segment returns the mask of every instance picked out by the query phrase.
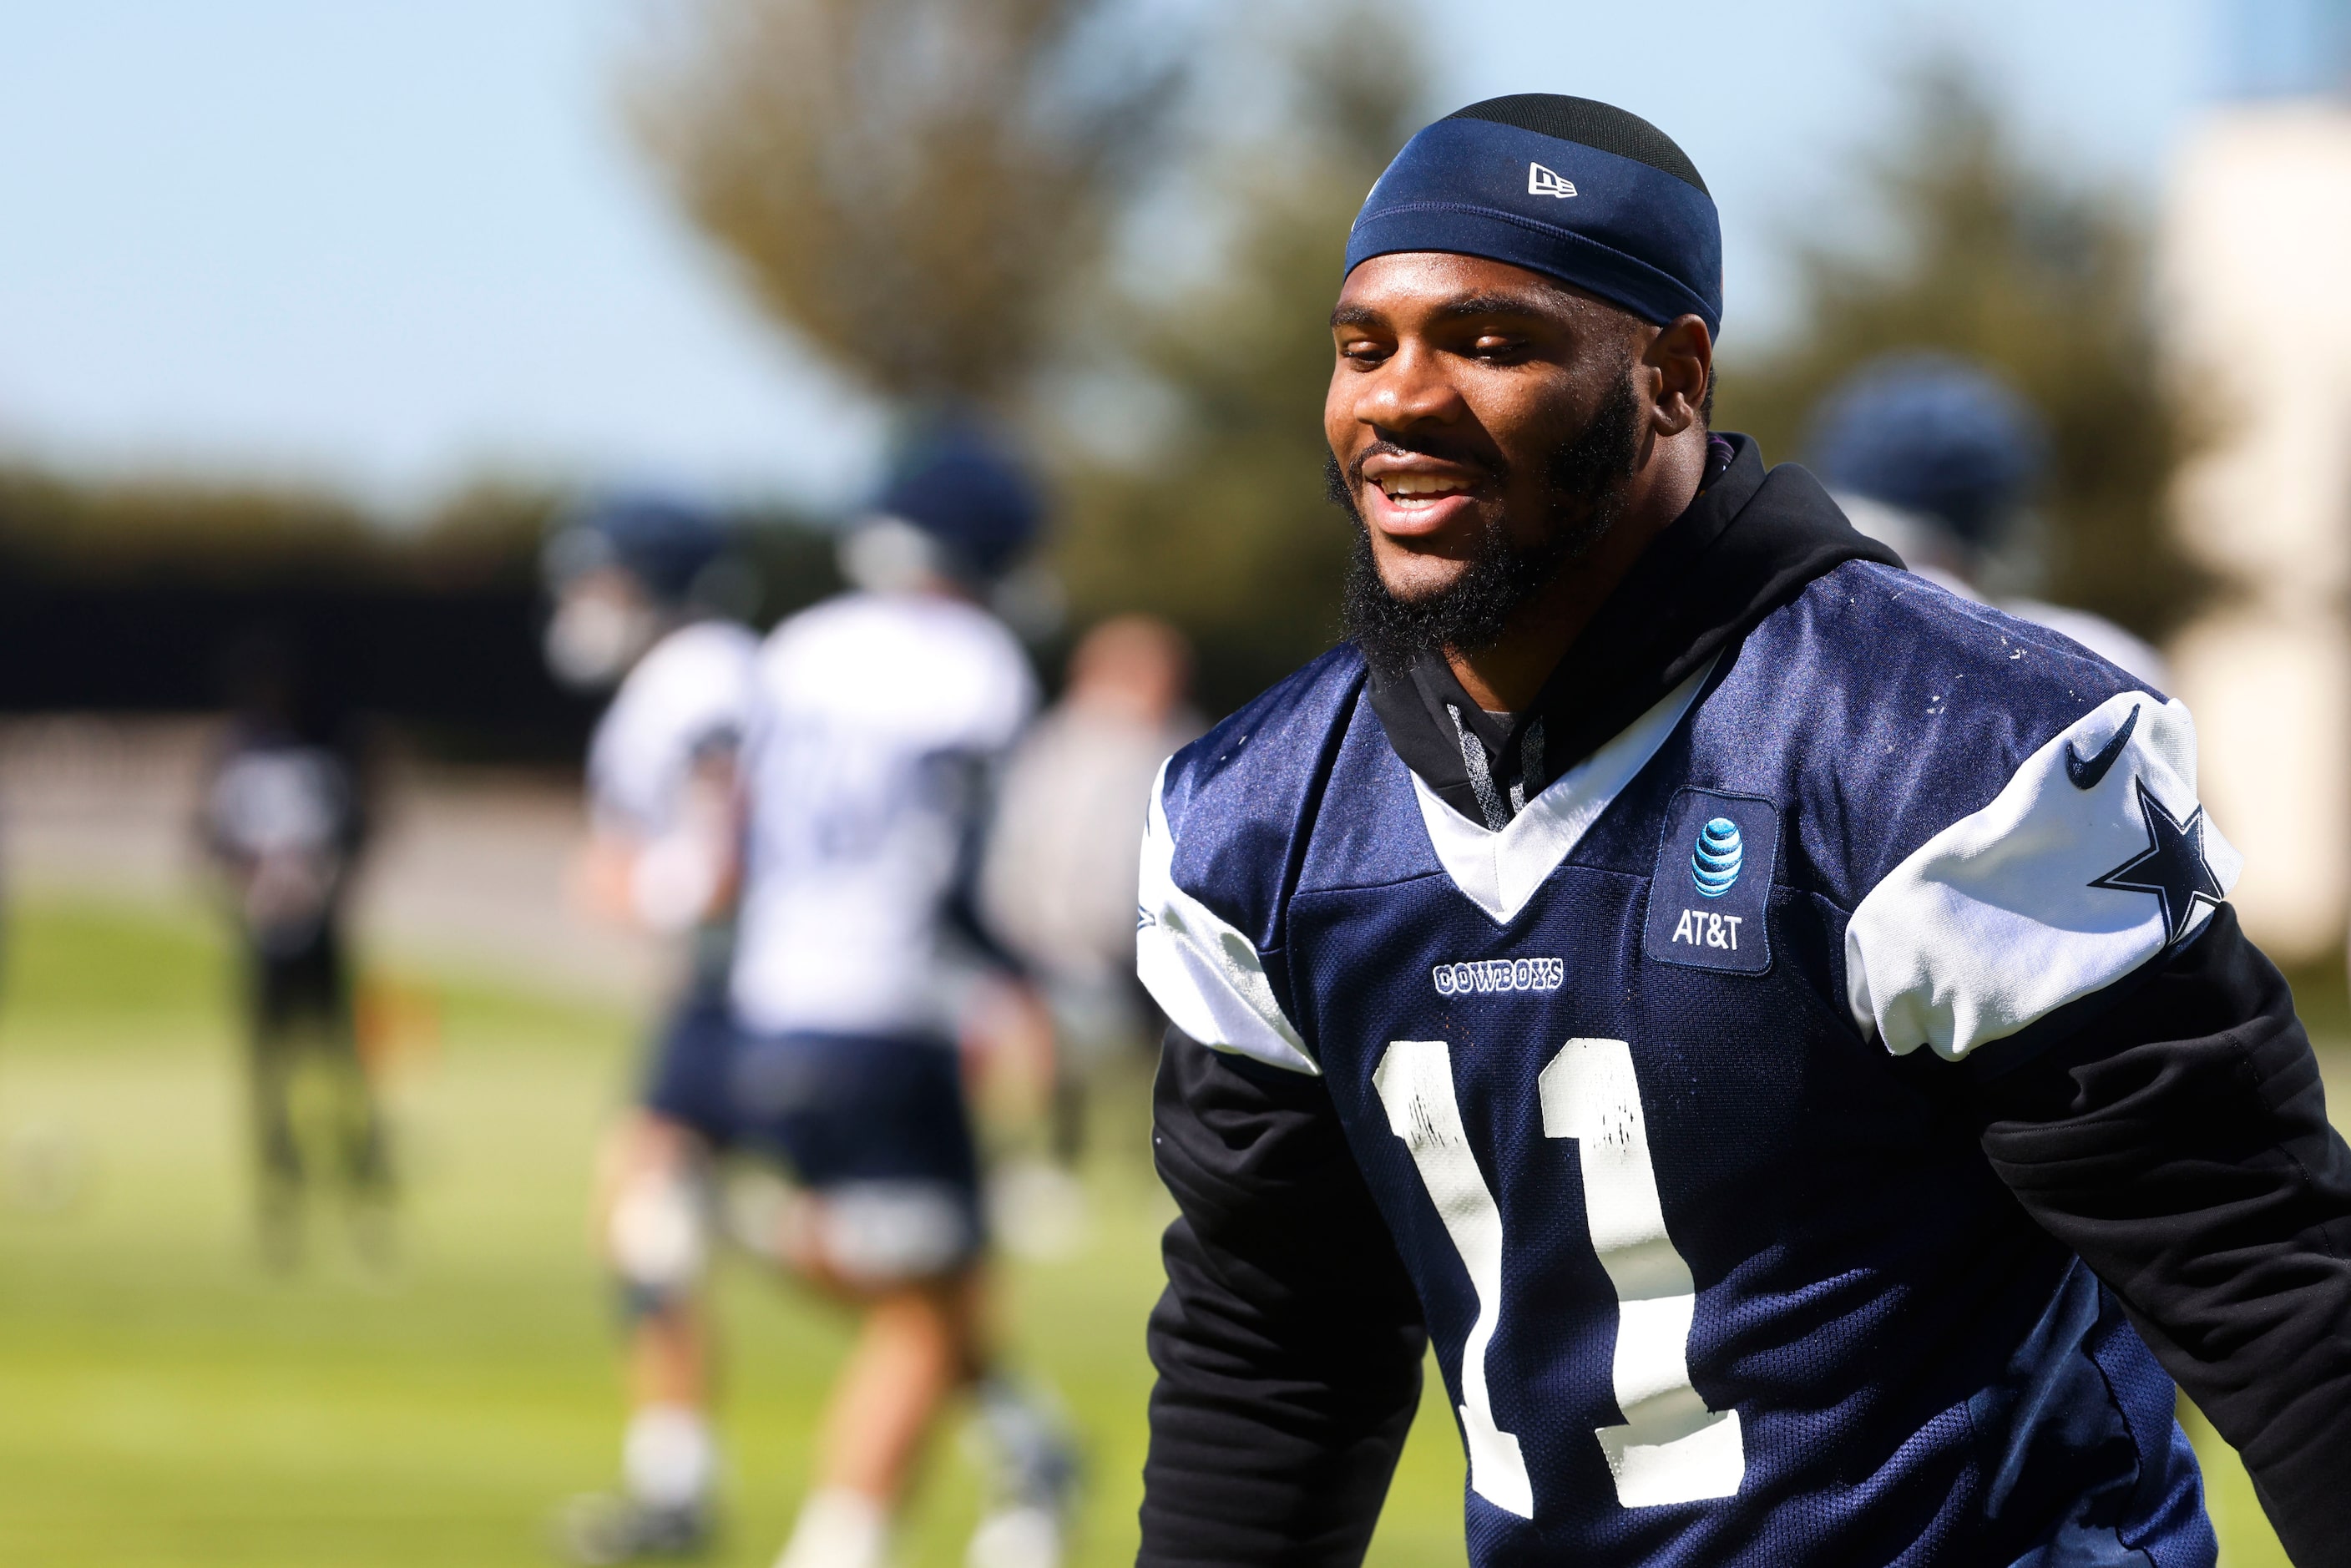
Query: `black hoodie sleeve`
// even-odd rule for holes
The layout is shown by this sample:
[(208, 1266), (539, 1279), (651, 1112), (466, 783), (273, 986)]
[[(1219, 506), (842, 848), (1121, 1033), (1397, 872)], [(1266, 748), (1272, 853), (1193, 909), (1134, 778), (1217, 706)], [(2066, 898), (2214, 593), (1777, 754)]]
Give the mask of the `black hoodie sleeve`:
[(2246, 938), (2225, 904), (2200, 936), (2172, 954), (2066, 1044), (1989, 1083), (1982, 1145), (1994, 1168), (2036, 1220), (2081, 1256), (2116, 1293), (2156, 1356), (2243, 1458), (2282, 1540), (2300, 1568), (2351, 1566), (2351, 1152), (2328, 1123), (2317, 1065), (2283, 976)]
[(1148, 1323), (1148, 1345), (1158, 1376), (1151, 1400), (1140, 1565), (1242, 1564), (1310, 1568), (1361, 1563), (1418, 1401), (1425, 1336), (1414, 1291), (1345, 1142), (1323, 1081), (1217, 1052), (1170, 1029), (1154, 1094), (1156, 1167), (1181, 1209), (1163, 1241), (1169, 1283)]

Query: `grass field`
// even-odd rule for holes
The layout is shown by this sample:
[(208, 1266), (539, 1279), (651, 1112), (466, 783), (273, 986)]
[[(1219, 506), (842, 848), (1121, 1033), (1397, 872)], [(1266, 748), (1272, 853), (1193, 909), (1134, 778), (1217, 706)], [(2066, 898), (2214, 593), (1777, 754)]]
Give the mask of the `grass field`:
[[(590, 1147), (627, 1081), (632, 1020), (468, 977), (424, 977), (440, 1012), (439, 1049), (402, 1067), (393, 1092), (407, 1189), (395, 1267), (365, 1268), (334, 1223), (316, 1226), (308, 1267), (283, 1278), (259, 1267), (247, 1224), (237, 1057), (229, 1026), (226, 956), (196, 914), (44, 900), (10, 911), (5, 1004), (0, 1006), (0, 1564), (141, 1566), (543, 1563), (545, 1519), (559, 1498), (610, 1480), (619, 1409), (606, 1297), (587, 1246), (584, 1210)], [(1092, 1480), (1079, 1562), (1131, 1563), (1147, 1386), (1141, 1323), (1157, 1288), (1156, 1235), (1167, 1205), (1149, 1173), (1140, 1071), (1103, 1096), (1090, 1168), (1092, 1232), (1069, 1260), (1013, 1268), (1009, 1291), (1024, 1362), (1059, 1389), (1088, 1445)], [(729, 1529), (718, 1563), (767, 1563), (779, 1543), (801, 1484), (815, 1410), (844, 1341), (837, 1320), (742, 1264), (723, 1275)], [(1393, 1567), (1460, 1563), (1458, 1448), (1439, 1394), (1423, 1410), (1371, 1560)], [(940, 1446), (903, 1544), (907, 1564), (956, 1564), (977, 1497), (977, 1480), (951, 1443)], [(2232, 1568), (2282, 1563), (2234, 1461), (2205, 1443)]]
[[(248, 1225), (237, 1051), (229, 1028), (226, 955), (197, 915), (55, 902), (12, 910), (0, 1032), (0, 1563), (50, 1565), (510, 1564), (545, 1563), (544, 1521), (558, 1499), (611, 1479), (619, 1408), (607, 1296), (587, 1247), (585, 1210), (590, 1147), (625, 1085), (634, 1048), (632, 1019), (462, 977), (431, 977), (441, 1021), (439, 1050), (399, 1073), (393, 1095), (408, 1187), (396, 1268), (366, 1269), (328, 1214), (302, 1272), (277, 1278), (260, 1268)], [(1013, 1316), (1027, 1366), (1057, 1386), (1086, 1439), (1092, 1479), (1081, 1562), (1132, 1562), (1147, 1379), (1141, 1326), (1157, 1285), (1156, 1235), (1167, 1204), (1149, 1173), (1140, 1075), (1106, 1096), (1091, 1170), (1091, 1236), (1069, 1260), (1012, 1270)], [(836, 1318), (741, 1263), (722, 1278), (729, 1529), (719, 1563), (767, 1563), (781, 1542), (809, 1460), (808, 1434), (844, 1340)], [(1458, 1562), (1458, 1456), (1438, 1405), (1400, 1482), (1376, 1561), (1395, 1564)], [(901, 1555), (911, 1564), (956, 1564), (977, 1496), (977, 1477), (949, 1442), (935, 1454)]]

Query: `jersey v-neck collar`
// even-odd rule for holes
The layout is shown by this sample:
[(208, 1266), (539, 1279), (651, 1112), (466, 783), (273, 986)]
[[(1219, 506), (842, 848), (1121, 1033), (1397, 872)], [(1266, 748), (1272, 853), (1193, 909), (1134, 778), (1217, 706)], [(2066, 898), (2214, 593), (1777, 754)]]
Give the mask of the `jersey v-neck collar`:
[(1416, 773), (1411, 775), (1415, 796), (1434, 852), (1454, 886), (1499, 925), (1509, 925), (1573, 851), (1614, 800), (1665, 743), (1700, 694), (1716, 663), (1711, 658), (1608, 743), (1552, 781), (1497, 831), (1454, 810)]

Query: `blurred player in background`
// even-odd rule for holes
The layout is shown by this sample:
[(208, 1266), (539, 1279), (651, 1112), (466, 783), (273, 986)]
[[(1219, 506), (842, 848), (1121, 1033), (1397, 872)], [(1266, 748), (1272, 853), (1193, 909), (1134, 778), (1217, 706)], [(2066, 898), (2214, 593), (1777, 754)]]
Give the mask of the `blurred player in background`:
[(976, 915), (974, 886), (994, 775), (1037, 700), (1023, 650), (981, 601), (1037, 530), (1040, 505), (1023, 473), (971, 430), (946, 428), (916, 446), (841, 552), (855, 589), (784, 622), (761, 649), (745, 760), (748, 854), (732, 993), (746, 1037), (735, 1089), (747, 1135), (782, 1157), (804, 1189), (781, 1223), (778, 1248), (799, 1270), (861, 1312), (862, 1335), (831, 1395), (815, 1477), (779, 1568), (875, 1568), (921, 1446), (954, 1395), (971, 1389), (1002, 1464), (995, 1504), (971, 1545), (979, 1568), (1048, 1568), (1057, 1562), (1072, 1465), (1052, 1421), (998, 1375), (983, 1322), (983, 1230), (977, 1153), (956, 1046), (974, 968), (1019, 969)]
[[(1947, 355), (1913, 351), (1881, 357), (1853, 373), (1823, 400), (1813, 443), (1823, 480), (1857, 529), (1894, 548), (1912, 571), (1967, 598), (1985, 602), (1991, 562), (2013, 547), (2045, 464), (2049, 440), (2038, 415), (1984, 370)], [(2157, 650), (2126, 630), (2091, 612), (2027, 598), (2000, 597), (1998, 608), (2058, 632), (2158, 689), (2168, 689), (2168, 671)]]
[(745, 723), (757, 638), (747, 627), (711, 610), (712, 586), (736, 569), (722, 526), (701, 512), (666, 501), (627, 497), (588, 506), (553, 536), (546, 556), (556, 608), (546, 636), (549, 664), (569, 685), (619, 686), (592, 738), (587, 767), (591, 836), (579, 873), (582, 898), (597, 914), (678, 939), (687, 946), (684, 986), (654, 1042), (639, 1102), (602, 1149), (598, 1192), (600, 1230), (627, 1318), (631, 1412), (622, 1447), (623, 1491), (576, 1501), (562, 1522), (566, 1548), (582, 1562), (606, 1563), (695, 1552), (707, 1541), (717, 1461), (708, 1416), (709, 1329), (701, 1288), (707, 1256), (713, 1158), (733, 1137), (726, 1085), (731, 1034), (726, 996), (736, 862), (735, 761)]
[(1065, 1161), (1075, 1155), (1081, 1134), (1083, 1069), (1118, 1044), (1153, 1044), (1158, 1031), (1144, 1019), (1150, 1005), (1134, 977), (1137, 866), (1150, 789), (1161, 764), (1205, 727), (1187, 704), (1192, 651), (1180, 631), (1152, 617), (1128, 614), (1091, 629), (1070, 655), (1066, 693), (1021, 740), (1007, 768), (983, 883), (985, 910), (1049, 989), (1061, 1043), (1055, 1103), (1055, 1152)]
[(367, 838), (364, 772), (355, 724), (288, 642), (258, 633), (231, 651), (227, 674), (234, 716), (203, 788), (199, 840), (218, 876), (242, 948), (260, 1231), (265, 1255), (274, 1265), (287, 1266), (298, 1258), (307, 1163), (295, 1086), (308, 1065), (326, 1086), (323, 1138), (351, 1204), (355, 1235), (372, 1256), (387, 1244), (392, 1181), (382, 1122), (360, 1059), (344, 920), (350, 889)]

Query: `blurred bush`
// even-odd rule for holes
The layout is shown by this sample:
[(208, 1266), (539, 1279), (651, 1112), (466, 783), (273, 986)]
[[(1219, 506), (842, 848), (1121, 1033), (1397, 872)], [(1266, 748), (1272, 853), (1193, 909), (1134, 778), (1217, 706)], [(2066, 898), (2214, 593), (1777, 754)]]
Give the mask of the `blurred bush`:
[(1799, 310), (1777, 346), (1751, 354), (1731, 339), (1719, 382), (1717, 425), (1755, 434), (1769, 460), (1802, 459), (1820, 398), (1860, 361), (1898, 348), (1930, 348), (1972, 358), (1992, 368), (2049, 420), (2053, 451), (2041, 506), (2041, 581), (2024, 585), (2050, 599), (2095, 611), (2152, 638), (2182, 620), (2201, 587), (2162, 527), (2165, 491), (2191, 439), (2192, 421), (2167, 397), (2150, 298), (2151, 244), (2146, 216), (2123, 191), (2068, 180), (2053, 155), (2029, 156), (2001, 120), (1983, 86), (1954, 64), (1929, 61), (1911, 73), (1909, 122), (1861, 162), (1865, 207), (1887, 243), (1867, 245), (1846, 234), (1798, 241)]
[(10, 577), (108, 587), (146, 581), (258, 581), (281, 578), (451, 584), (533, 574), (539, 533), (556, 501), (553, 493), (487, 486), (461, 494), (416, 530), (397, 533), (376, 527), (362, 510), (337, 496), (292, 488), (140, 477), (82, 482), (25, 467), (0, 468), (0, 557)]
[[(485, 485), (457, 494), (415, 525), (393, 528), (337, 497), (297, 489), (155, 479), (85, 482), (16, 466), (0, 469), (0, 711), (193, 712), (221, 706), (227, 650), (259, 632), (300, 651), (307, 682), (328, 703), (392, 720), (429, 754), (485, 759), (575, 761), (599, 703), (557, 687), (540, 659), (540, 540), (563, 496), (554, 489)], [(834, 587), (830, 539), (780, 513), (743, 517), (747, 552), (761, 570), (769, 619)]]

